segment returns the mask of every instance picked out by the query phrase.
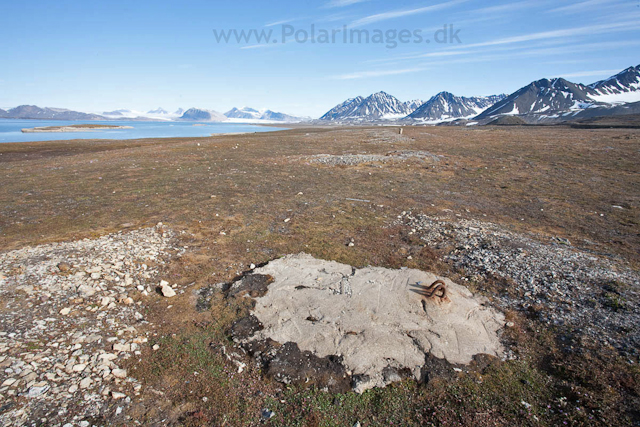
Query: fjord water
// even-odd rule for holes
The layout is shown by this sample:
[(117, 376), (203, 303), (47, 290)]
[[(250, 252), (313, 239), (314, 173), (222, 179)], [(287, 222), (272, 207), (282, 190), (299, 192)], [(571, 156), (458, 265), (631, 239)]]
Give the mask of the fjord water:
[[(135, 121), (72, 121), (50, 120), (30, 120), (0, 119), (0, 143), (84, 139), (109, 139), (118, 140), (150, 138), (191, 137), (204, 137), (212, 134), (268, 132), (282, 130), (286, 128), (266, 127), (246, 124), (230, 123), (190, 122), (157, 122)], [(87, 132), (33, 133), (21, 133), (22, 128), (29, 128), (51, 126), (66, 126), (79, 124), (100, 124), (132, 127), (132, 129), (99, 130)]]

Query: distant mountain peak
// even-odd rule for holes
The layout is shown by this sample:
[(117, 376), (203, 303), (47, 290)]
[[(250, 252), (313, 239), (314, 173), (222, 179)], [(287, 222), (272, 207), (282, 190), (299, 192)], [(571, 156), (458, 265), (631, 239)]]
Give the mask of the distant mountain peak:
[(351, 98), (336, 106), (322, 116), (320, 120), (327, 121), (369, 121), (399, 119), (409, 114), (423, 102), (419, 100), (403, 103), (393, 96), (383, 91), (372, 94), (365, 98), (361, 96)]
[(42, 108), (34, 105), (23, 105), (7, 110), (3, 115), (4, 118), (25, 119), (62, 120), (67, 120), (71, 121), (78, 120), (103, 120), (104, 117), (94, 114), (79, 112), (61, 108), (52, 108), (46, 107)]
[(483, 97), (466, 97), (458, 96), (446, 91), (442, 91), (435, 95), (406, 117), (407, 120), (412, 120), (428, 122), (440, 122), (473, 117), (485, 110), (495, 103), (506, 97), (506, 95), (495, 95)]
[(290, 122), (299, 122), (304, 120), (304, 118), (293, 116), (286, 114), (272, 111), (267, 109), (259, 110), (248, 107), (244, 107), (240, 108), (233, 108), (225, 113), (223, 114), (228, 118), (234, 119), (253, 120), (273, 121)]
[(188, 121), (196, 121), (215, 122), (219, 122), (227, 120), (227, 117), (222, 114), (215, 111), (203, 109), (195, 108), (191, 108), (183, 113), (183, 115), (178, 119)]
[(162, 115), (167, 115), (170, 113), (168, 112), (162, 108), (156, 108), (158, 109), (148, 111), (147, 114)]
[(597, 110), (602, 114), (606, 113), (608, 108), (613, 115), (613, 106), (617, 104), (640, 102), (640, 66), (628, 68), (615, 75), (603, 80), (587, 85), (571, 82), (563, 78), (541, 79), (533, 82), (523, 87), (489, 109), (479, 115), (475, 118), (480, 120), (503, 115), (515, 115), (526, 116), (533, 120), (559, 120), (592, 115)]

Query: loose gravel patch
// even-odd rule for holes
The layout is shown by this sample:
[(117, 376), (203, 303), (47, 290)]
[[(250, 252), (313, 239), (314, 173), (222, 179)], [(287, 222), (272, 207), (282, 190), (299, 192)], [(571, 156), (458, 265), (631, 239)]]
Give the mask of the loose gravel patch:
[(403, 150), (401, 151), (391, 151), (384, 155), (378, 154), (350, 154), (336, 155), (322, 154), (310, 156), (303, 158), (311, 164), (321, 164), (331, 166), (351, 166), (368, 163), (379, 162), (383, 163), (398, 162), (414, 159), (430, 162), (439, 162), (441, 157), (425, 151), (417, 151)]
[(451, 220), (406, 212), (398, 216), (398, 222), (411, 228), (411, 234), (415, 234), (430, 247), (444, 251), (444, 259), (479, 282), (496, 277), (506, 279), (512, 286), (505, 293), (495, 296), (495, 300), (502, 309), (518, 309), (537, 318), (551, 327), (567, 328), (574, 332), (574, 338), (587, 336), (603, 345), (612, 345), (623, 354), (637, 359), (640, 354), (640, 273), (628, 267), (622, 259), (616, 259), (581, 251), (563, 239), (549, 239), (542, 236), (517, 234), (495, 224), (472, 220)]
[(136, 301), (154, 291), (154, 280), (159, 268), (169, 256), (173, 233), (160, 224), (155, 227), (104, 236), (100, 238), (30, 247), (0, 254), (0, 425), (9, 426), (36, 425), (91, 425), (86, 419), (94, 420), (122, 414), (134, 395), (139, 395), (143, 385), (121, 368), (122, 361), (140, 354), (148, 339), (141, 330), (146, 324), (142, 302)]

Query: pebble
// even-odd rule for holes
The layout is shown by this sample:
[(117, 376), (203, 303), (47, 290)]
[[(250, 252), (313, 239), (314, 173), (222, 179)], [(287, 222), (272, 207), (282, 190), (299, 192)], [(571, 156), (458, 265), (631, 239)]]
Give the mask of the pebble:
[(274, 417), (275, 415), (275, 413), (274, 412), (266, 408), (261, 411), (261, 418), (264, 420), (268, 420)]
[(93, 381), (91, 378), (92, 377), (86, 377), (80, 381), (80, 389), (86, 389), (90, 387), (92, 385)]
[(177, 294), (176, 293), (173, 288), (169, 286), (166, 282), (162, 282), (166, 284), (161, 285), (161, 291), (164, 297), (171, 298), (169, 297), (173, 297)]
[(112, 370), (112, 375), (117, 378), (123, 379), (127, 377), (127, 371), (123, 369), (116, 369)]

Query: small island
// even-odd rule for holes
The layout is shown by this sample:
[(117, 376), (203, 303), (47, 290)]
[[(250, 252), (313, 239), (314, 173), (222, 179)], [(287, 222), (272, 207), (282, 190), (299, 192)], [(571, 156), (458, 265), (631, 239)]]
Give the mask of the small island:
[(106, 125), (98, 124), (79, 124), (77, 125), (73, 125), (55, 126), (43, 127), (27, 128), (20, 130), (24, 133), (33, 133), (56, 132), (82, 132), (104, 130), (127, 129), (133, 129), (133, 127), (129, 126)]

